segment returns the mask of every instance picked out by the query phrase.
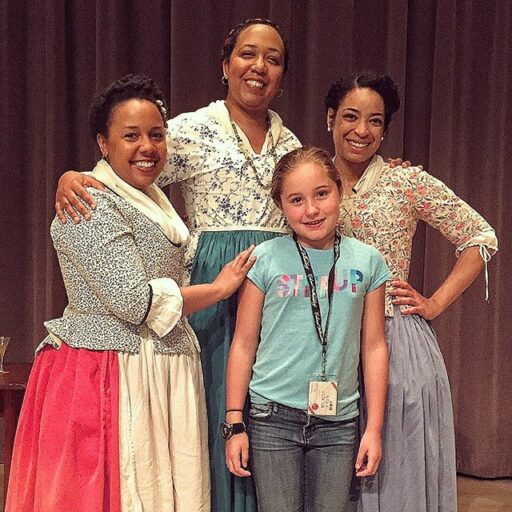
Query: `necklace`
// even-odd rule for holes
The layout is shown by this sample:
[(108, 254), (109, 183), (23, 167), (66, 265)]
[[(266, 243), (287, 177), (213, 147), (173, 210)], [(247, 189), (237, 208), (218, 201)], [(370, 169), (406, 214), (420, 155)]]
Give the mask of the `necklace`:
[[(229, 115), (230, 122), (237, 142), (239, 150), (243, 154), (247, 164), (253, 171), (257, 181), (260, 186), (264, 189), (268, 188), (268, 184), (264, 184), (261, 179), (255, 164), (254, 160), (248, 152), (243, 142), (236, 126), (230, 114)], [(276, 147), (273, 137), (269, 120), (267, 116), (267, 123), (270, 148), (268, 152), (272, 157), (274, 161), (274, 169), (277, 164), (277, 160)]]

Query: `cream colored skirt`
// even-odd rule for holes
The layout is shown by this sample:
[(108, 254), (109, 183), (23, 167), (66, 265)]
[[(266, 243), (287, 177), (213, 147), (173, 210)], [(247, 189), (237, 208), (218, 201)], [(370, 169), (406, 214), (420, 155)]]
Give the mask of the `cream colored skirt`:
[(199, 353), (192, 356), (154, 353), (152, 341), (142, 339), (140, 354), (119, 353), (119, 419), (121, 502), (121, 512), (210, 512), (210, 477), (208, 455), (206, 412), (202, 374)]

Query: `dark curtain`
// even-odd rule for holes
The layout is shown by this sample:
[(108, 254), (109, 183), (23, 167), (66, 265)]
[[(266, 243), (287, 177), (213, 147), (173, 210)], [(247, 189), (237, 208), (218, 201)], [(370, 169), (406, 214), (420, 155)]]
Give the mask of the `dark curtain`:
[[(0, 270), (0, 334), (13, 336), (6, 361), (30, 361), (35, 347), (45, 335), (43, 320), (61, 315), (66, 298), (48, 231), (53, 215), (54, 194), (58, 178), (65, 169), (88, 169), (99, 156), (87, 129), (87, 108), (94, 93), (126, 72), (144, 72), (154, 77), (170, 99), (172, 114), (195, 109), (223, 96), (219, 54), (223, 37), (237, 22), (252, 16), (268, 17), (280, 24), (288, 36), (292, 50), (290, 68), (284, 84), (285, 94), (273, 106), (302, 141), (332, 148), (325, 126), (323, 98), (331, 82), (351, 70), (372, 69), (390, 74), (401, 86), (402, 107), (393, 122), (382, 153), (421, 163), (482, 213), (499, 233), (501, 251), (490, 264), (491, 304), (485, 304), (483, 276), (435, 322), (452, 384), (455, 412), (459, 471), (483, 477), (512, 476), (512, 387), (511, 308), (507, 290), (511, 273), (511, 234), (506, 222), (512, 211), (508, 192), (512, 184), (512, 172), (506, 172), (506, 157), (510, 158), (512, 106), (512, 2), (505, 0), (237, 0), (138, 0), (126, 1), (4, 0), (0, 3), (0, 119), (1, 233)], [(455, 261), (453, 247), (432, 230), (421, 225), (416, 237), (411, 282), (428, 295), (440, 284)]]

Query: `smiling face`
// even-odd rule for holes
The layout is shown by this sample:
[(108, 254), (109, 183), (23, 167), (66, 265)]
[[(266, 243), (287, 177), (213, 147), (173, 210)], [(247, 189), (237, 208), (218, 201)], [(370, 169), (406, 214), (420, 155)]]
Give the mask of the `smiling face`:
[(228, 79), (229, 87), (226, 102), (234, 104), (239, 108), (246, 111), (266, 111), (279, 90), (284, 72), (284, 59), (285, 51), (283, 42), (277, 31), (269, 25), (256, 24), (248, 27), (240, 33), (230, 57), (223, 64), (223, 70)]
[(384, 101), (378, 93), (369, 88), (354, 88), (345, 95), (338, 107), (336, 112), (329, 108), (327, 116), (328, 125), (332, 126), (333, 136), (336, 152), (336, 161), (340, 160), (345, 164), (359, 172), (365, 169), (373, 156), (380, 147), (384, 131)]
[(97, 139), (102, 154), (107, 157), (112, 168), (118, 176), (132, 186), (138, 189), (144, 189), (153, 183), (161, 172), (165, 163), (166, 151), (165, 129), (162, 117), (156, 105), (147, 100), (131, 99), (115, 106), (111, 114), (108, 126), (108, 136), (98, 134)]
[(296, 233), (298, 241), (305, 247), (324, 249), (332, 247), (339, 216), (340, 206), (340, 194), (337, 183), (330, 177), (328, 171), (321, 165), (315, 162), (306, 162), (292, 170), (283, 178), (280, 199), (281, 207), (292, 230)]

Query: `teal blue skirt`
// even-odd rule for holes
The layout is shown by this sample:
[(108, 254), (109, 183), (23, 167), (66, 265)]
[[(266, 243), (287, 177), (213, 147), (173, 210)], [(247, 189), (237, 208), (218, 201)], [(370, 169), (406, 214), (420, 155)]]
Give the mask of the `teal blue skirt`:
[[(240, 478), (233, 475), (226, 469), (223, 439), (220, 436), (220, 425), (225, 417), (225, 382), (227, 357), (234, 332), (237, 307), (237, 294), (235, 293), (231, 298), (190, 316), (190, 322), (199, 340), (201, 348), (201, 356), (207, 405), (212, 495), (212, 512), (256, 512), (257, 508), (252, 478)], [(280, 234), (271, 232), (242, 230), (243, 231), (219, 231), (201, 233), (191, 274), (191, 284), (211, 283), (225, 264), (233, 260), (237, 254), (251, 245), (275, 238)]]

